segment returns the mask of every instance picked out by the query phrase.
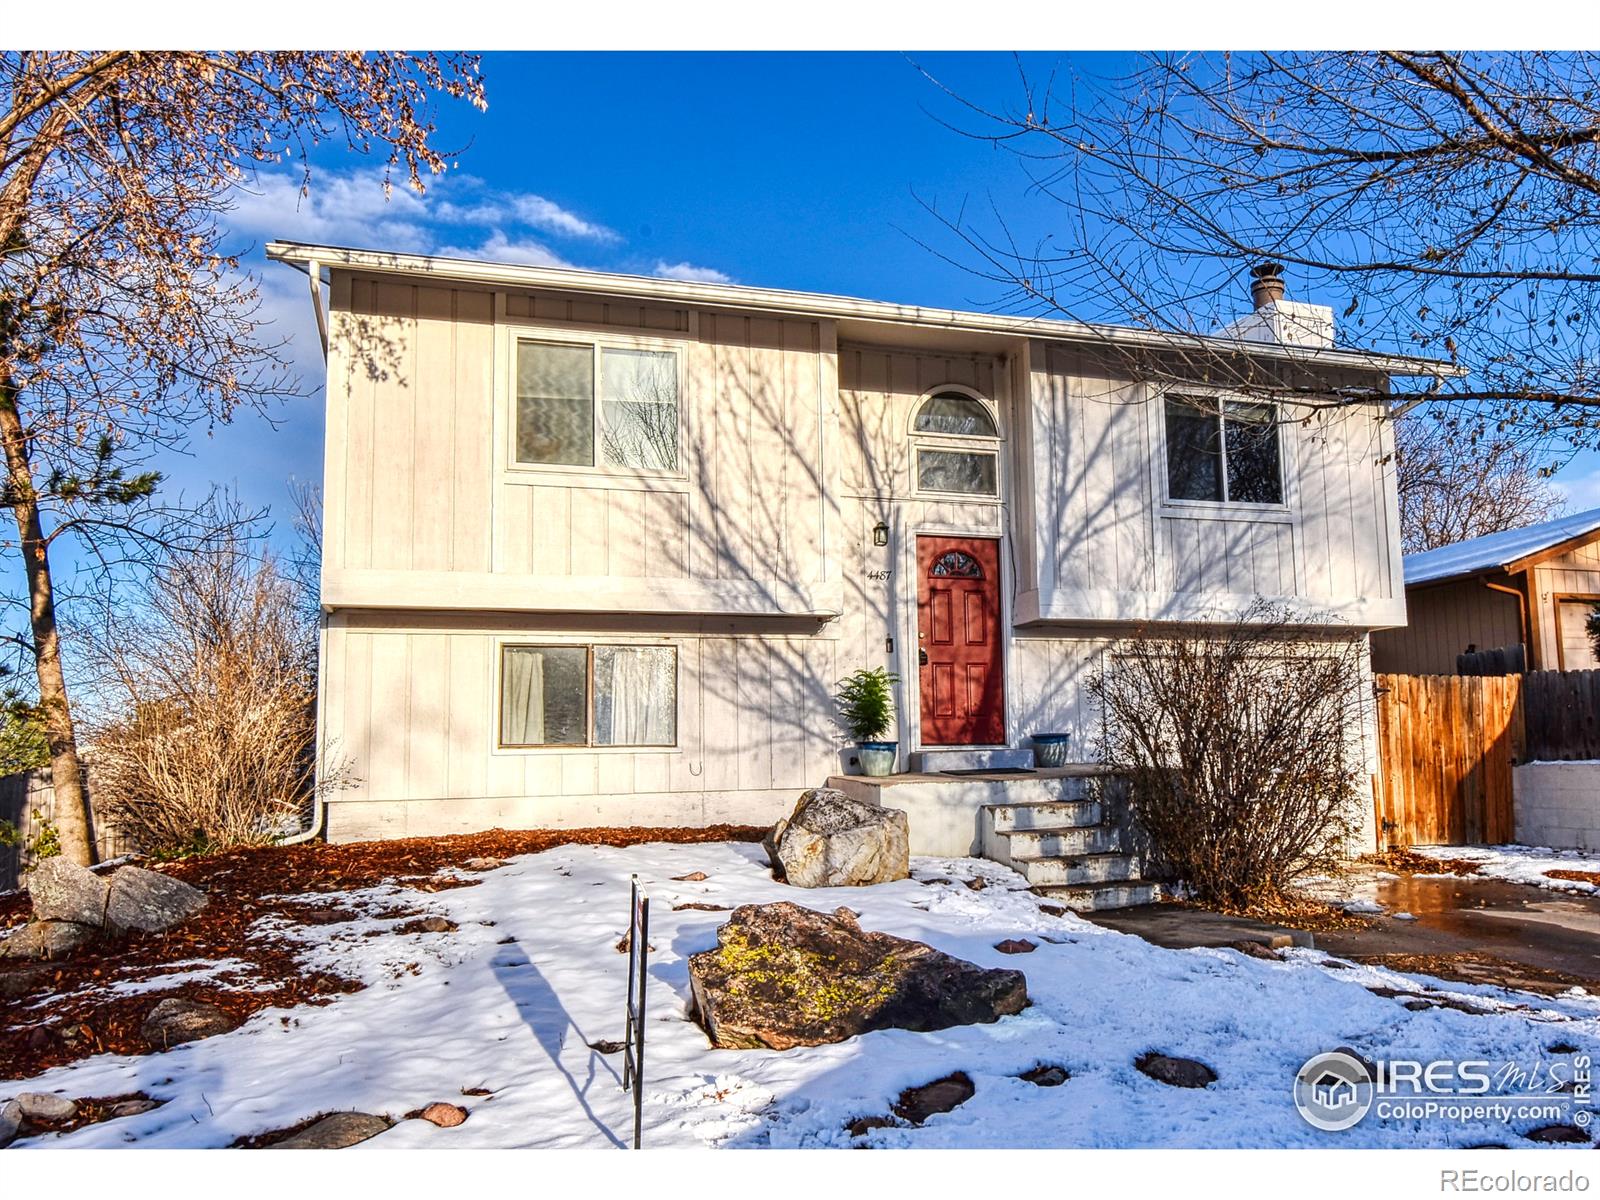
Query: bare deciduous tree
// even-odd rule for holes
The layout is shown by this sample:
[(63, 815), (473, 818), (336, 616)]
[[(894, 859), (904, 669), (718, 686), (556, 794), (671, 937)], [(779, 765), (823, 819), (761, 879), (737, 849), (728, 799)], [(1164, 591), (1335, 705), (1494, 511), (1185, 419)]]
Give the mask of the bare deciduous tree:
[(1188, 628), (1142, 630), (1113, 649), (1109, 663), (1089, 684), (1106, 718), (1102, 757), (1128, 779), (1133, 817), (1150, 841), (1160, 863), (1207, 902), (1246, 907), (1275, 900), (1296, 876), (1333, 865), (1347, 852), (1362, 763), (1349, 735), (1363, 717), (1360, 664), (1365, 642), (1356, 637), (1308, 637), (1294, 613), (1259, 602), (1236, 620)]
[[(1016, 103), (1003, 107), (968, 105), (964, 131), (1013, 149), (1043, 196), (1062, 203), (1061, 218), (1040, 243), (1019, 243), (998, 215), (939, 214), (966, 241), (966, 263), (1003, 286), (1014, 307), (1084, 318), (1128, 320), (1162, 332), (1212, 332), (1233, 312), (1249, 269), (1267, 259), (1288, 265), (1299, 289), (1335, 307), (1346, 341), (1384, 351), (1446, 359), (1463, 373), (1425, 385), (1443, 419), (1594, 444), (1600, 422), (1600, 57), (1593, 53), (1310, 52), (1282, 54), (1153, 54), (1116, 79), (1025, 78)], [(1249, 387), (1271, 391), (1272, 380), (1246, 379)]]
[[(271, 555), (257, 555), (252, 539), (240, 535), (237, 507), (224, 500), (215, 527), (235, 531), (203, 547), (164, 554), (142, 588), (122, 598), (124, 602), (92, 636), (101, 722), (89, 722), (90, 770), (98, 802), (121, 831), (148, 853), (171, 854), (266, 842), (295, 827), (316, 783), (315, 717), (317, 626), (308, 616), (299, 585)], [(337, 787), (342, 777), (339, 764), (326, 764), (320, 786)]]
[(184, 447), (193, 426), (229, 420), (240, 407), (259, 408), (291, 389), (278, 354), (259, 326), (256, 285), (223, 248), (218, 223), (233, 190), (260, 164), (292, 159), (305, 167), (310, 146), (340, 136), (356, 151), (384, 150), (390, 167), (415, 187), (449, 160), (435, 148), (428, 104), (440, 94), (484, 105), (477, 61), (472, 56), (353, 53), (49, 52), (0, 53), (0, 447), (5, 457), (0, 502), (14, 514), (18, 537), (7, 541), (25, 575), (31, 653), (50, 753), (64, 855), (92, 862), (93, 849), (62, 647), (51, 553), (65, 536), (79, 539), (90, 556), (115, 556), (117, 540), (148, 534), (159, 476), (145, 467), (153, 451)]
[(1476, 438), (1461, 430), (1443, 427), (1422, 415), (1403, 417), (1397, 426), (1396, 473), (1404, 551), (1411, 554), (1472, 538), (1534, 524), (1562, 515), (1567, 507), (1564, 495), (1551, 483), (1535, 449), (1503, 437)]

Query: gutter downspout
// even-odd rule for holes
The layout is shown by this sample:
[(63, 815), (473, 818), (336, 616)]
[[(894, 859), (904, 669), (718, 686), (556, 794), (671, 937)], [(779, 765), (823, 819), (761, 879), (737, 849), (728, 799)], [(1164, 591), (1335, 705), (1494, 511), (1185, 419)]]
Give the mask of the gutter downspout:
[(1518, 601), (1519, 633), (1525, 649), (1525, 669), (1532, 669), (1531, 658), (1533, 650), (1530, 639), (1531, 635), (1526, 597), (1521, 590), (1484, 579), (1483, 583), (1486, 588), (1511, 595)]
[[(321, 685), (326, 660), (327, 622), (325, 613), (319, 619), (317, 666), (316, 725), (314, 744), (317, 757), (313, 770), (312, 817), (306, 828), (275, 843), (278, 847), (305, 843), (321, 835), (325, 821), (325, 810), (321, 771), (321, 749), (324, 744), (324, 710)], [(313, 258), (305, 266), (319, 337), (319, 342), (325, 364), (329, 354), (328, 317), (322, 301), (320, 263)], [(298, 264), (289, 263), (299, 269)]]

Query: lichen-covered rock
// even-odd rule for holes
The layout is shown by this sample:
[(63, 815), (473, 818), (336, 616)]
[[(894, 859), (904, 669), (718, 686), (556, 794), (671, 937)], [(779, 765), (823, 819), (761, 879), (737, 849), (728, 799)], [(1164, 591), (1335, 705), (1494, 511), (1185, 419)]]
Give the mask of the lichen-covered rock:
[(141, 1025), (140, 1034), (152, 1048), (157, 1050), (231, 1031), (240, 1023), (230, 1014), (211, 1004), (170, 996), (156, 1004)]
[(785, 902), (739, 907), (718, 931), (718, 948), (691, 956), (689, 963), (694, 1010), (716, 1046), (728, 1048), (786, 1048), (834, 1043), (872, 1030), (890, 1028), (930, 1031), (971, 1023), (989, 1023), (1022, 1010), (1028, 1004), (1025, 977), (1016, 970), (985, 969), (918, 942), (879, 932), (863, 931), (851, 911), (842, 907), (830, 915)]
[(768, 849), (774, 864), (789, 884), (801, 887), (820, 887), (870, 885), (909, 877), (909, 839), (906, 813), (858, 801), (836, 789), (818, 788), (804, 792), (791, 816), (777, 825), (769, 836)]
[(434, 1102), (422, 1109), (418, 1114), (421, 1119), (441, 1128), (452, 1128), (460, 1125), (466, 1121), (469, 1114), (465, 1108), (446, 1102)]
[(65, 958), (80, 946), (96, 937), (99, 930), (88, 925), (56, 920), (34, 920), (0, 941), (0, 959), (42, 960)]
[(127, 865), (118, 870), (111, 878), (105, 913), (105, 928), (115, 932), (134, 930), (145, 932), (160, 932), (194, 916), (204, 908), (208, 901), (204, 893), (185, 883), (162, 873)]
[(107, 881), (86, 868), (57, 856), (41, 859), (28, 874), (26, 880), (34, 919), (60, 921), (97, 927), (103, 923), (108, 897), (109, 885)]

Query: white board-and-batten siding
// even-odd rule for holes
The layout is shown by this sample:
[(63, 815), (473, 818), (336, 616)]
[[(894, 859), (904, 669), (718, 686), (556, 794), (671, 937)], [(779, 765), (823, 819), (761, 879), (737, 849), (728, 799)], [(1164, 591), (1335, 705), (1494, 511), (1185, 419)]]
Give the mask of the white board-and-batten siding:
[(1279, 428), (1285, 501), (1279, 505), (1220, 505), (1167, 499), (1163, 391), (1159, 386), (1112, 377), (1080, 351), (1051, 344), (1030, 344), (1031, 439), (1017, 477), (1038, 514), (1025, 528), (1034, 544), (1016, 557), (1020, 565), (1037, 564), (1020, 580), (1019, 618), (1025, 622), (1121, 622), (1226, 618), (1261, 598), (1358, 628), (1404, 622), (1399, 578), (1398, 519), (1389, 479), (1392, 438), (1376, 404), (1281, 409)]
[[(850, 750), (832, 718), (835, 682), (859, 665), (897, 670), (902, 753), (918, 745), (915, 540), (920, 533), (995, 537), (1001, 544), (1008, 738), (1019, 745), (1033, 732), (1070, 732), (1080, 758), (1090, 756), (1100, 723), (1086, 684), (1134, 621), (1242, 609), (1257, 595), (1296, 599), (1360, 625), (1391, 615), (1396, 560), (1374, 409), (1357, 405), (1284, 430), (1287, 504), (1271, 513), (1166, 504), (1160, 399), (1148, 385), (1110, 378), (1061, 346), (1010, 339), (983, 351), (842, 342), (832, 321), (333, 273), (324, 521), (323, 766), (347, 765), (352, 785), (329, 796), (329, 835), (341, 839), (545, 826), (767, 823), (788, 809), (800, 791), (849, 766)], [(521, 466), (513, 461), (513, 350), (518, 336), (672, 348), (682, 355), (681, 469), (654, 473)], [(678, 650), (677, 744), (669, 748), (501, 748), (497, 689), (502, 646), (513, 644), (670, 644)], [(926, 394), (952, 384), (987, 398), (997, 414), (1000, 497), (920, 496), (914, 479), (913, 412)], [(873, 544), (879, 522), (890, 527), (887, 547)]]

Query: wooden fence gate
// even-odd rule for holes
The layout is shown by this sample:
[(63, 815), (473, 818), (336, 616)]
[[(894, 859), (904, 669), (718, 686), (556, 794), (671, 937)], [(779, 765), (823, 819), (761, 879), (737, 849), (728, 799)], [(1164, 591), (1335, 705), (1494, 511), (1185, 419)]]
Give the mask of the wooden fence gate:
[(1497, 844), (1513, 841), (1513, 765), (1524, 760), (1523, 676), (1434, 676), (1375, 675), (1381, 772), (1375, 794), (1381, 846)]

